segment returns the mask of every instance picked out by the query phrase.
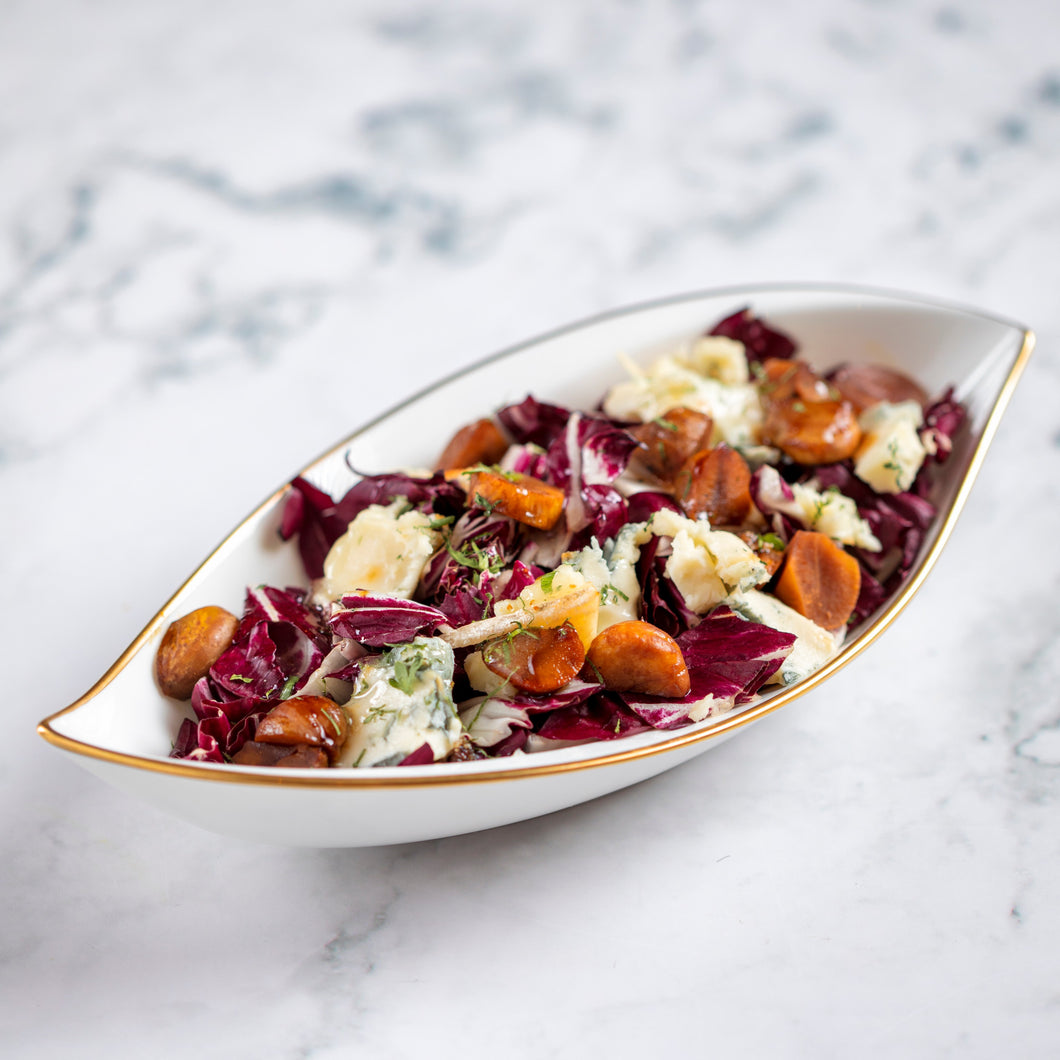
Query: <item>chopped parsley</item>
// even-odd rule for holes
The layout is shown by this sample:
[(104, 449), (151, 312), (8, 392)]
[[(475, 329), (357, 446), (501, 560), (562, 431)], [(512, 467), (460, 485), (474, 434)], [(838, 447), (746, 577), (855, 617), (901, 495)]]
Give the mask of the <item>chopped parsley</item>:
[(767, 547), (781, 552), (785, 547), (784, 543), (778, 535), (771, 532), (758, 535), (756, 543), (759, 547)]
[(388, 679), (389, 685), (400, 690), (406, 694), (411, 695), (418, 681), (420, 674), (430, 667), (422, 657), (414, 655), (410, 658), (405, 658), (399, 655), (395, 655), (392, 661), (394, 676)]
[(396, 708), (386, 706), (381, 704), (372, 707), (364, 714), (363, 721), (366, 724), (382, 720), (389, 717), (394, 716), (397, 712)]
[(475, 542), (471, 541), (461, 549), (454, 548), (451, 541), (446, 541), (446, 551), (454, 561), (475, 571), (480, 574), (484, 573), (497, 574), (503, 567), (503, 562), (501, 558), (496, 556), (492, 558)]
[(679, 429), (678, 425), (671, 420), (669, 420), (661, 416), (660, 416), (653, 419), (651, 422), (665, 430), (676, 433)]
[(896, 480), (901, 476), (902, 469), (898, 461), (898, 444), (897, 439), (892, 439), (888, 444), (887, 449), (890, 456), (890, 459), (882, 465), (884, 469), (891, 471), (895, 476)]
[(518, 472), (503, 470), (496, 465), (490, 466), (481, 463), (465, 469), (465, 473), (470, 474), (485, 473), (499, 476), (510, 482), (518, 482), (522, 477)]
[(485, 514), (490, 515), (497, 508), (498, 501), (491, 501), (480, 492), (476, 491), (473, 498), (473, 503), (475, 507), (482, 510)]

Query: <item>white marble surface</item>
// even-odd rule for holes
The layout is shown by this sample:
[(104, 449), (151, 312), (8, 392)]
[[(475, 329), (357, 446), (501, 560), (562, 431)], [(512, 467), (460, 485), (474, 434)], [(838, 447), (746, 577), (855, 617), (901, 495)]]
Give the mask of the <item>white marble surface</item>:
[[(8, 744), (0, 770), (0, 1037), (5, 1055), (24, 1057), (398, 1057), (417, 1056), (1033, 1057), (1055, 1055), (1060, 1036), (1060, 658), (1058, 647), (1060, 424), (1060, 20), (1054, 0), (705, 3), (274, 3), (8, 3), (0, 5), (0, 577)], [(102, 785), (40, 741), (35, 722), (87, 690), (216, 541), (277, 484), (342, 434), (432, 378), (548, 328), (625, 303), (712, 285), (793, 279), (857, 281), (971, 303), (1034, 327), (1040, 343), (947, 552), (912, 605), (883, 639), (819, 692), (673, 773), (590, 805), (486, 834), (379, 850), (299, 851), (231, 842), (166, 817)]]

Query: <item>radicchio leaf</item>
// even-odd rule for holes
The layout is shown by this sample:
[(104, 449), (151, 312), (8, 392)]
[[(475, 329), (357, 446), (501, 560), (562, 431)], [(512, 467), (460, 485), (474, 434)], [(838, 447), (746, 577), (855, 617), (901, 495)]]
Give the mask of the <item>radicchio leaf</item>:
[(348, 490), (336, 506), (336, 512), (346, 525), (370, 505), (388, 505), (398, 498), (404, 498), (417, 510), (442, 516), (454, 516), (464, 508), (465, 492), (454, 483), (446, 481), (443, 472), (437, 472), (428, 477), (418, 477), (400, 473), (379, 474), (365, 477)]
[(764, 465), (753, 472), (751, 478), (750, 491), (754, 505), (769, 521), (773, 532), (786, 542), (793, 536), (794, 532), (806, 525), (805, 515), (802, 508), (795, 499), (794, 493), (777, 469), (770, 465)]
[(684, 512), (671, 495), (659, 491), (645, 490), (630, 494), (626, 499), (628, 520), (632, 523), (647, 522), (655, 512), (664, 509), (672, 511), (683, 516)]
[(611, 485), (593, 483), (585, 486), (581, 489), (582, 516), (585, 522), (581, 529), (572, 535), (567, 547), (568, 551), (576, 551), (588, 545), (594, 537), (597, 541), (607, 541), (615, 538), (624, 525), (630, 521), (626, 499)]
[(529, 395), (523, 402), (502, 408), (497, 414), (497, 418), (515, 441), (522, 444), (530, 443), (546, 448), (562, 433), (570, 415), (570, 411), (563, 407), (540, 402)]
[(601, 683), (586, 681), (576, 678), (555, 692), (538, 695), (517, 691), (507, 698), (509, 702), (531, 714), (547, 713), (562, 707), (572, 706), (585, 701), (601, 690)]
[(932, 486), (932, 474), (935, 467), (945, 462), (952, 451), (954, 437), (967, 417), (967, 411), (963, 404), (957, 400), (952, 387), (945, 392), (941, 398), (926, 409), (924, 415), (924, 424), (920, 434), (929, 451), (910, 491), (926, 497)]
[(547, 716), (538, 730), (538, 735), (546, 739), (566, 741), (609, 740), (647, 730), (652, 727), (633, 712), (613, 693), (601, 693), (583, 702), (556, 709)]
[(787, 359), (793, 357), (797, 349), (796, 345), (788, 335), (768, 326), (755, 316), (748, 306), (717, 323), (707, 334), (714, 336), (724, 336), (740, 342), (744, 345), (748, 363), (754, 365), (771, 358)]
[(469, 701), (461, 706), (461, 719), (472, 742), (478, 747), (494, 748), (510, 738), (515, 730), (529, 730), (532, 724), (528, 712), (508, 699), (487, 696)]
[(301, 477), (297, 477), (291, 483), (282, 515), (280, 535), (285, 541), (297, 533), (299, 551), (308, 579), (315, 579), (323, 576), (324, 562), (333, 543), (346, 531), (348, 523), (337, 514), (334, 500), (330, 496)]
[(448, 616), (437, 608), (406, 599), (351, 595), (342, 597), (341, 604), (344, 609), (332, 615), (329, 622), (334, 633), (370, 647), (381, 647), (407, 641), (422, 633), (448, 623)]
[(546, 481), (548, 473), (548, 462), (547, 451), (538, 446), (516, 444), (509, 447), (499, 466), (502, 471), (525, 475)]
[(654, 534), (641, 548), (637, 568), (641, 592), (641, 618), (674, 637), (699, 623), (700, 617), (689, 608), (676, 584), (665, 573), (665, 567), (671, 553), (671, 538)]
[(435, 761), (434, 752), (429, 743), (425, 742), (403, 759), (397, 763), (398, 767), (431, 764)]
[[(596, 484), (611, 484), (625, 469), (631, 455), (639, 443), (629, 432), (607, 418), (575, 413), (570, 416), (562, 434), (556, 438), (548, 448), (549, 482), (568, 491), (568, 507), (572, 502), (581, 486)], [(580, 525), (571, 525), (572, 530), (582, 529)]]

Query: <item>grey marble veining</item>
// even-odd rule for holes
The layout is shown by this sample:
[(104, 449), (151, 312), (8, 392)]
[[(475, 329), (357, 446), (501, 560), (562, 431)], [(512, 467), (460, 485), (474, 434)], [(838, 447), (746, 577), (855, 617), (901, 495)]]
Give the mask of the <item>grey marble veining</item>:
[[(0, 1052), (24, 1057), (461, 1056), (1047, 1057), (1060, 1039), (1060, 621), (1060, 496), (1060, 15), (1052, 0), (721, 2), (496, 2), (91, 4), (60, 0), (0, 6), (0, 574), (9, 748), (0, 765)], [(380, 850), (300, 852), (228, 841), (164, 817), (83, 775), (35, 736), (36, 721), (86, 691), (207, 552), (278, 483), (349, 430), (446, 372), (545, 330), (623, 304), (704, 287), (779, 280), (854, 281), (959, 301), (1033, 326), (1040, 342), (948, 548), (923, 589), (886, 635), (820, 691), (677, 771), (588, 805), (488, 833)]]

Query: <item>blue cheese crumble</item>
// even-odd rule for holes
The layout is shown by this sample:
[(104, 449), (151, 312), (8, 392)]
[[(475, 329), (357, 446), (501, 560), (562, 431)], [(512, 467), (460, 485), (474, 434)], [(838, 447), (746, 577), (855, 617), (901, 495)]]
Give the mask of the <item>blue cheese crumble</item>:
[(454, 652), (441, 638), (418, 638), (398, 645), (362, 666), (351, 696), (345, 707), (351, 723), (351, 732), (336, 765), (366, 767), (395, 765), (426, 743), (430, 746), (436, 761), (448, 755), (461, 735), (462, 728), (453, 700)]

